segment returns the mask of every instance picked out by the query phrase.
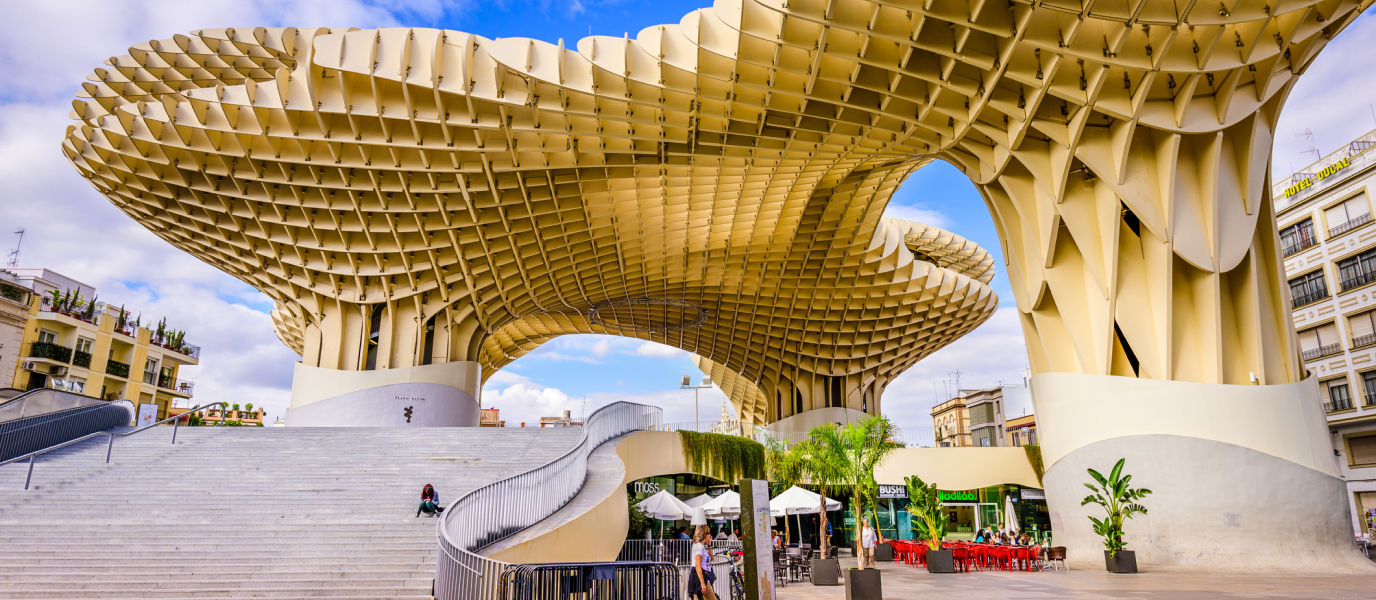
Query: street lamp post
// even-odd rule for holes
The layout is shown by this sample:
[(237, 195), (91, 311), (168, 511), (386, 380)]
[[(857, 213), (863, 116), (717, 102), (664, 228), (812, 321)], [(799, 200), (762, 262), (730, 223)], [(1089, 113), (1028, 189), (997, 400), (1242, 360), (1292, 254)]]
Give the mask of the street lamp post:
[(681, 379), (681, 385), (680, 389), (693, 389), (695, 392), (695, 417), (694, 426), (695, 430), (700, 430), (700, 423), (698, 409), (699, 404), (698, 399), (699, 394), (697, 390), (711, 388), (712, 384), (710, 376), (704, 376), (700, 385), (696, 386), (691, 385), (691, 377), (685, 374)]

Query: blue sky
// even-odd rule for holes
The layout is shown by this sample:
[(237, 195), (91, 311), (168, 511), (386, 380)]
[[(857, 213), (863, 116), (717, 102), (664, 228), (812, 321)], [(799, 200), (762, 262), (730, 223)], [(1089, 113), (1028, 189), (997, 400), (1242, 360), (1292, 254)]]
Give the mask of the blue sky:
[[(11, 3), (0, 28), (0, 176), (0, 250), (10, 250), (14, 228), (27, 228), (21, 267), (47, 267), (97, 287), (101, 297), (188, 331), (188, 341), (203, 346), (202, 365), (182, 374), (197, 380), (198, 401), (254, 402), (280, 417), (288, 403), (294, 355), (273, 336), (265, 295), (171, 247), (115, 209), (72, 170), (58, 150), (74, 95), (87, 73), (133, 44), (209, 27), (273, 25), (372, 27), (402, 25), (459, 29), (489, 37), (522, 36), (570, 44), (589, 33), (620, 37), (660, 23), (674, 23), (706, 2), (673, 0), (494, 1), (426, 0), (71, 0)], [(553, 341), (494, 376), (485, 390), (484, 401), (502, 408), (509, 425), (565, 410), (581, 411), (584, 395), (592, 407), (621, 398), (664, 406), (669, 420), (692, 420), (692, 393), (676, 388), (681, 374), (701, 377), (683, 352), (638, 341), (604, 336), (572, 336)], [(1367, 41), (1376, 37), (1376, 17), (1368, 14), (1335, 39), (1296, 86), (1278, 123), (1275, 144), (1275, 175), (1307, 163), (1305, 129), (1313, 130), (1313, 144), (1326, 153), (1375, 127), (1376, 56)], [(961, 388), (1019, 381), (1027, 360), (1001, 256), (992, 285), (1001, 298), (1000, 312), (978, 330), (929, 357), (890, 384), (883, 397), (884, 411), (917, 437), (930, 426), (929, 407), (943, 398), (953, 372), (961, 372)], [(998, 257), (1000, 244), (982, 199), (962, 173), (937, 162), (913, 175), (896, 193), (888, 214), (930, 223), (969, 237)], [(721, 408), (720, 392), (703, 393), (703, 416), (715, 417)]]

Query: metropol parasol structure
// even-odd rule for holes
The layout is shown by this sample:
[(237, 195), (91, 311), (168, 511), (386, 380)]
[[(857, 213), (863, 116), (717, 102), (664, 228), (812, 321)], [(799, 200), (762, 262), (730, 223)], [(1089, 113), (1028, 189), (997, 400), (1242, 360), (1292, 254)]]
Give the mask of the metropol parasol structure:
[(1329, 563), (1351, 534), (1315, 383), (1299, 367), (1268, 182), (1274, 127), (1288, 91), (1326, 43), (1370, 4), (1370, 0), (1012, 0), (725, 0), (625, 38), (590, 36), (572, 45), (434, 29), (237, 28), (205, 30), (140, 44), (96, 70), (79, 94), (62, 150), (95, 188), (157, 236), (269, 294), (279, 337), (300, 355), (288, 425), (474, 425), (482, 380), (559, 334), (609, 332), (684, 348), (721, 383), (747, 424), (826, 421), (834, 411), (880, 412), (883, 388), (903, 370), (987, 320), (997, 306), (989, 254), (951, 231), (881, 216), (888, 199), (908, 175), (936, 159), (959, 167), (980, 190), (996, 226), (1027, 345), (1057, 541), (1095, 545), (1078, 502), (1084, 471), (1127, 456), (1130, 471), (1157, 491), (1138, 551), (1167, 565), (1206, 550), (1221, 562), (1258, 560), (1257, 543), (1290, 542), (1290, 563)]

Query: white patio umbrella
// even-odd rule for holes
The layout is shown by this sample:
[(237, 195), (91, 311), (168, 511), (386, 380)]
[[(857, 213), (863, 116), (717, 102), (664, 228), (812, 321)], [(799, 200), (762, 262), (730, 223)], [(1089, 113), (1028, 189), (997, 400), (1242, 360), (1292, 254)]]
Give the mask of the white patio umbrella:
[(1011, 496), (1007, 496), (1006, 499), (1004, 511), (1005, 515), (1004, 522), (1004, 528), (1015, 533), (1019, 530), (1018, 521), (1015, 508)]
[(704, 494), (694, 497), (683, 503), (693, 508), (700, 507), (713, 500), (713, 497), (707, 494)]
[(720, 496), (701, 506), (709, 517), (719, 518), (734, 519), (739, 517), (740, 511), (740, 497), (738, 493), (734, 491), (728, 490)]
[(663, 533), (663, 521), (675, 521), (687, 518), (693, 513), (691, 508), (664, 489), (636, 505), (648, 516), (661, 520), (661, 538)]
[[(793, 486), (781, 493), (770, 501), (771, 514), (778, 515), (791, 515), (814, 514), (819, 513), (820, 495), (797, 486)], [(826, 507), (828, 511), (841, 509), (841, 502), (828, 498)], [(798, 530), (801, 536), (801, 516), (797, 517)]]

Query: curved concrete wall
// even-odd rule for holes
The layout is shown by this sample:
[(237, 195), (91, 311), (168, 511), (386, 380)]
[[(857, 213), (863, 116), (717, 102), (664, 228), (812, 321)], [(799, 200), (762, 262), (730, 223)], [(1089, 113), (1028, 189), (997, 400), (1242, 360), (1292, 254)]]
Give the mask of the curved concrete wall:
[(292, 403), (286, 415), (287, 426), (350, 427), (478, 427), (480, 420), (477, 385), (479, 381), (477, 363), (464, 361), (416, 367), (367, 371), (343, 371), (296, 364)]
[(941, 448), (904, 448), (896, 450), (874, 470), (877, 483), (887, 485), (904, 485), (906, 476), (917, 475), (926, 483), (935, 483), (941, 490), (968, 490), (1006, 484), (1013, 484), (1035, 488), (1041, 487), (1022, 447), (945, 447)]
[(1102, 516), (1099, 508), (1081, 506), (1090, 467), (1105, 473), (1122, 457), (1134, 486), (1154, 490), (1143, 502), (1150, 514), (1125, 524), (1129, 548), (1138, 552), (1138, 564), (1179, 566), (1216, 571), (1263, 571), (1304, 572), (1376, 570), (1356, 552), (1352, 541), (1344, 483), (1338, 478), (1314, 379), (1283, 385), (1216, 385), (1120, 377), (1056, 373), (1035, 375), (1031, 382), (1046, 470), (1044, 480), (1056, 544), (1066, 546), (1071, 560), (1101, 562), (1103, 543), (1094, 533), (1088, 515)]
[(1088, 516), (1104, 517), (1101, 507), (1079, 505), (1087, 493), (1088, 467), (1106, 473), (1118, 458), (1126, 458), (1125, 471), (1133, 475), (1132, 484), (1154, 491), (1142, 501), (1150, 513), (1130, 520), (1124, 526), (1128, 548), (1136, 552), (1138, 564), (1179, 566), (1213, 571), (1266, 572), (1351, 572), (1376, 573), (1376, 568), (1354, 548), (1343, 480), (1259, 451), (1212, 440), (1172, 435), (1141, 435), (1116, 438), (1092, 444), (1064, 456), (1044, 476), (1056, 545), (1067, 547), (1069, 560), (1102, 563), (1103, 542), (1093, 531)]

